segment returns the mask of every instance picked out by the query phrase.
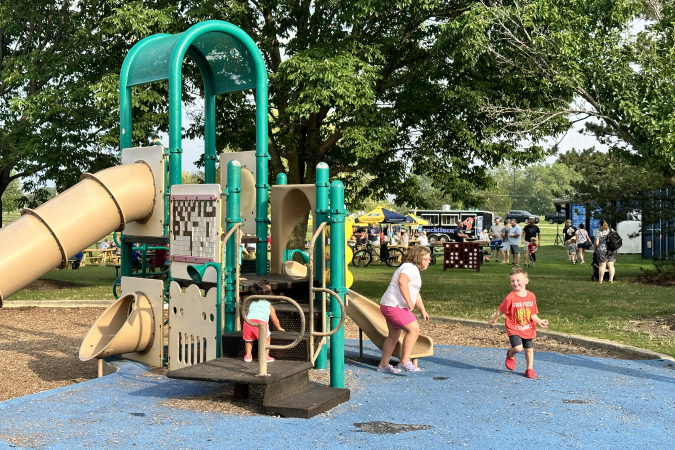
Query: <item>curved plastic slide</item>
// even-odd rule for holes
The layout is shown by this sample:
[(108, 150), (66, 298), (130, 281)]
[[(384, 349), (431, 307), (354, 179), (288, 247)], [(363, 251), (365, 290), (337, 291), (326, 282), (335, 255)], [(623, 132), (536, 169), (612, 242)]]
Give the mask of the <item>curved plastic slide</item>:
[[(382, 349), (383, 343), (388, 334), (386, 321), (380, 310), (379, 305), (366, 298), (352, 290), (348, 290), (349, 300), (346, 308), (348, 316), (364, 331), (369, 338), (378, 348)], [(425, 357), (433, 356), (433, 341), (430, 337), (420, 334), (411, 353), (411, 359), (415, 359)], [(400, 358), (402, 349), (402, 343), (405, 332), (402, 332), (398, 343), (394, 349), (393, 356)]]
[(147, 296), (139, 291), (122, 296), (103, 312), (92, 326), (83, 340), (79, 353), (79, 357), (83, 362), (95, 358), (102, 358), (112, 355), (137, 352), (144, 352), (152, 346), (154, 337), (154, 315), (151, 303)]
[(122, 231), (128, 222), (148, 220), (153, 210), (155, 194), (154, 178), (150, 169), (144, 162), (107, 168), (95, 174), (83, 174), (79, 183), (34, 210), (24, 209), (21, 217), (0, 230), (0, 307), (2, 301), (31, 282), (55, 268), (65, 268), (70, 258), (113, 231)]

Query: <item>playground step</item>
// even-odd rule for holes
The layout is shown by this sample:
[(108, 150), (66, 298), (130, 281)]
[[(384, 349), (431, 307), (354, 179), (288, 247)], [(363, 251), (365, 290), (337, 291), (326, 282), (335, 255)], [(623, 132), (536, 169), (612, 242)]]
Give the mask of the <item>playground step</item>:
[[(295, 347), (284, 350), (270, 349), (270, 356), (279, 360), (310, 361), (308, 349), (309, 339), (306, 335)], [(244, 348), (243, 331), (228, 333), (222, 336), (222, 341), (223, 355), (232, 358), (243, 358), (245, 354)], [(287, 345), (293, 342), (297, 337), (297, 333), (271, 331), (271, 345)], [(252, 354), (257, 356), (257, 339), (253, 344)], [(315, 341), (315, 352), (321, 339), (317, 338)]]
[[(288, 332), (299, 332), (301, 323), (297, 309), (292, 305), (283, 303), (279, 303), (274, 305), (276, 313), (282, 327)], [(315, 331), (321, 331), (321, 306), (320, 301), (315, 301), (314, 306), (314, 327)], [(305, 317), (305, 332), (309, 331), (310, 324), (309, 315), (309, 304), (297, 300)], [(327, 309), (331, 306), (327, 303)]]
[(329, 410), (334, 407), (349, 400), (350, 396), (350, 390), (309, 385), (309, 369), (313, 368), (310, 362), (286, 361), (276, 361), (268, 364), (267, 368), (268, 376), (258, 376), (258, 366), (257, 361), (247, 363), (239, 358), (222, 357), (213, 360), (168, 372), (167, 377), (177, 379), (228, 382), (233, 383), (235, 394), (240, 398), (247, 398), (249, 385), (265, 385), (263, 404), (266, 410), (288, 417), (309, 418)]
[(277, 400), (264, 401), (264, 406), (266, 410), (287, 417), (303, 418), (307, 419), (327, 411), (343, 403), (347, 402), (350, 398), (350, 393), (349, 389), (334, 388), (319, 386), (308, 386), (302, 390), (293, 394)]

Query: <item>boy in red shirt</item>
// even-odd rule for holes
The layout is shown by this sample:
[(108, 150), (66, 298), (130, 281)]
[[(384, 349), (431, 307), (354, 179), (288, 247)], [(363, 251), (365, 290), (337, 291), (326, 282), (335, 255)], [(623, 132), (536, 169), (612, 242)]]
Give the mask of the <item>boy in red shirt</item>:
[(510, 280), (513, 290), (505, 298), (497, 311), (488, 323), (492, 328), (502, 315), (506, 315), (505, 322), (506, 330), (512, 347), (507, 352), (505, 364), (509, 370), (515, 370), (515, 355), (524, 349), (527, 366), (525, 376), (529, 378), (536, 378), (537, 376), (533, 368), (533, 342), (536, 335), (536, 325), (547, 328), (549, 320), (542, 320), (537, 316), (538, 310), (534, 294), (524, 289), (529, 281), (527, 274), (523, 268), (517, 267), (511, 269)]
[[(533, 268), (534, 268), (534, 263), (536, 260), (536, 253), (538, 246), (536, 242), (536, 237), (532, 237), (534, 238), (531, 238), (530, 242), (527, 246), (527, 250), (525, 262), (525, 266), (527, 267), (528, 265)], [(529, 259), (529, 264), (528, 261), (528, 257)]]

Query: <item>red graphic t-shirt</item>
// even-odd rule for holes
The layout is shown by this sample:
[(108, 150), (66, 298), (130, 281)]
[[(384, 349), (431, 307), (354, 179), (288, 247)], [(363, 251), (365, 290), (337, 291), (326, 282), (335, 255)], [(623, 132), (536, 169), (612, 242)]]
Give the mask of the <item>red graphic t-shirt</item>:
[(538, 246), (538, 245), (534, 243), (529, 243), (527, 247), (530, 254), (535, 253)]
[(536, 303), (536, 298), (533, 293), (526, 291), (526, 297), (520, 297), (514, 292), (509, 293), (499, 307), (499, 311), (504, 312), (505, 316), (505, 324), (508, 336), (517, 335), (524, 339), (532, 339), (536, 337), (536, 325), (530, 316), (538, 314), (538, 309)]

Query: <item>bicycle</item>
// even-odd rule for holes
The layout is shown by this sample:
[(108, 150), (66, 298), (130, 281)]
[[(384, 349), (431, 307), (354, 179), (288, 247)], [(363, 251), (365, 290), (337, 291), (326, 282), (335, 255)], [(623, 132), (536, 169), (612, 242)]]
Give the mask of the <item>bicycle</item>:
[[(368, 241), (365, 246), (358, 247), (352, 259), (352, 264), (356, 267), (366, 267), (376, 260), (383, 262), (391, 267), (398, 267), (402, 264), (404, 253), (401, 249), (395, 248), (390, 248), (385, 244), (378, 248)], [(383, 250), (386, 254), (382, 255)]]

